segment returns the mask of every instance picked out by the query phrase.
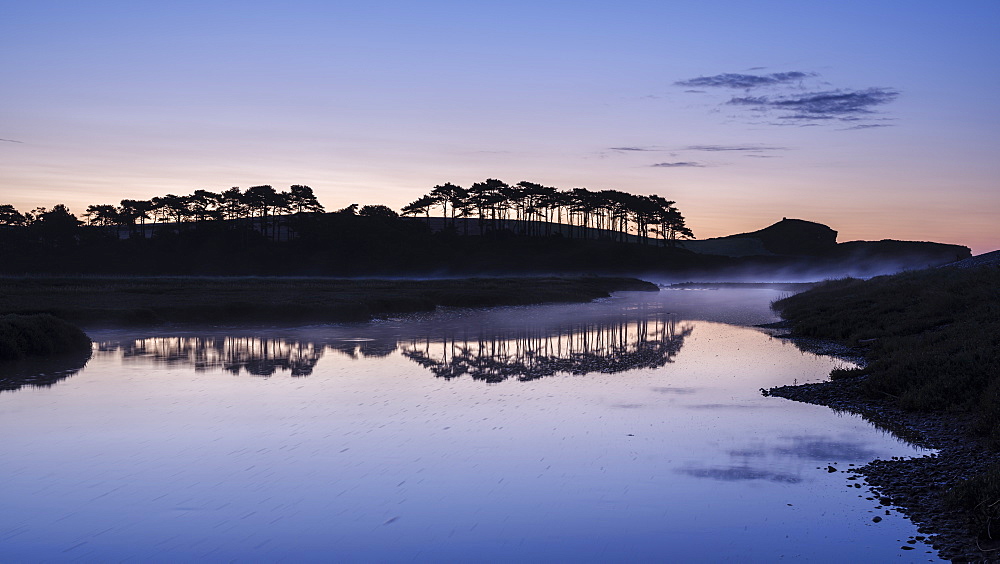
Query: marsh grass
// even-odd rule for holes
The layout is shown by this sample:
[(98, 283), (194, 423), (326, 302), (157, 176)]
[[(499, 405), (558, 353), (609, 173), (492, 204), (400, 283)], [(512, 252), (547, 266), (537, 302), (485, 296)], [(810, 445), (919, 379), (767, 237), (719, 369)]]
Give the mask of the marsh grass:
[(0, 313), (45, 313), (73, 322), (86, 324), (145, 325), (163, 322), (239, 323), (244, 322), (335, 322), (368, 320), (374, 316), (432, 310), (438, 306), (480, 307), (506, 305), (523, 305), (550, 302), (585, 302), (623, 290), (658, 291), (655, 285), (635, 279), (610, 277), (539, 277), (417, 280), (250, 277), (44, 277), (0, 277)]
[[(867, 347), (867, 366), (862, 370), (835, 370), (831, 378), (868, 374), (858, 387), (867, 397), (894, 402), (903, 409), (918, 411), (957, 411), (974, 413), (978, 431), (993, 449), (1000, 449), (1000, 268), (993, 266), (966, 269), (944, 268), (910, 272), (868, 280), (846, 279), (830, 281), (811, 290), (774, 302), (774, 307), (790, 322), (795, 335), (838, 340), (853, 346)], [(954, 488), (949, 499), (969, 512), (978, 527), (987, 528), (1000, 518), (1000, 464)]]
[(868, 348), (867, 378), (860, 388), (871, 398), (896, 398), (901, 408), (922, 411), (975, 410), (981, 418), (980, 429), (1000, 447), (1000, 361), (1000, 268), (985, 267), (976, 269), (934, 269), (874, 278), (870, 280), (845, 279), (828, 282), (813, 289), (775, 302), (774, 306), (791, 324), (793, 333), (800, 336), (831, 339)]
[(0, 315), (0, 361), (11, 361), (34, 357), (48, 357), (60, 355), (78, 354), (90, 350), (91, 341), (82, 330), (61, 319), (45, 314), (38, 315)]
[(995, 540), (1000, 539), (1000, 464), (994, 464), (982, 473), (957, 485), (947, 492), (946, 497), (949, 503), (966, 511), (972, 524), (982, 539)]

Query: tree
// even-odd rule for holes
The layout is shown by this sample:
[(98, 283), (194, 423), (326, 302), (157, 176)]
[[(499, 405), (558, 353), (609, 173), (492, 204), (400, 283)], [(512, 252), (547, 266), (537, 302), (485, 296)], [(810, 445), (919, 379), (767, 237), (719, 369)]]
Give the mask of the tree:
[(321, 213), (325, 211), (323, 206), (320, 204), (311, 187), (302, 185), (292, 185), (287, 199), (291, 209), (298, 213), (308, 212), (315, 213)]
[(36, 208), (39, 212), (31, 226), (32, 229), (43, 243), (56, 247), (72, 245), (76, 241), (77, 229), (83, 222), (73, 215), (65, 205), (58, 204), (50, 210), (45, 211), (44, 208)]
[(5, 226), (24, 226), (27, 222), (26, 217), (15, 209), (13, 205), (8, 204), (0, 205), (0, 225)]
[(174, 222), (180, 223), (188, 213), (187, 197), (170, 194), (166, 194), (165, 196), (153, 198), (152, 202), (155, 210), (160, 211), (165, 219), (173, 219)]
[(186, 198), (187, 208), (188, 214), (195, 217), (198, 222), (204, 221), (206, 217), (211, 218), (218, 217), (217, 209), (221, 199), (221, 195), (210, 191), (200, 189), (194, 191), (191, 195)]
[(450, 183), (435, 186), (432, 190), (429, 195), (442, 209), (442, 216), (447, 219), (449, 205), (451, 209), (452, 224), (454, 225), (454, 219), (459, 208), (462, 207), (469, 194), (469, 192), (460, 186)]
[(267, 235), (269, 224), (268, 217), (273, 209), (283, 205), (284, 199), (274, 189), (271, 185), (260, 185), (248, 188), (244, 195), (244, 201), (250, 211), (251, 218), (256, 211), (261, 219), (260, 224), (261, 233)]
[(399, 214), (387, 206), (383, 205), (364, 205), (358, 212), (358, 216), (385, 219), (394, 219), (399, 217)]
[(436, 200), (432, 197), (428, 195), (423, 195), (415, 201), (403, 207), (401, 211), (403, 216), (408, 216), (412, 215), (425, 214), (429, 219), (430, 215), (430, 208), (436, 205)]
[(356, 203), (354, 203), (334, 212), (336, 214), (344, 215), (348, 215), (352, 216), (357, 215), (359, 205)]
[(239, 219), (245, 217), (248, 212), (248, 206), (246, 205), (245, 198), (239, 187), (233, 187), (220, 194), (220, 201), (219, 208), (224, 219)]
[(150, 212), (152, 212), (154, 207), (150, 200), (140, 200), (122, 199), (118, 211), (119, 219), (120, 223), (127, 225), (131, 228), (134, 227), (136, 220), (139, 220), (140, 224), (144, 228), (145, 220), (150, 218)]

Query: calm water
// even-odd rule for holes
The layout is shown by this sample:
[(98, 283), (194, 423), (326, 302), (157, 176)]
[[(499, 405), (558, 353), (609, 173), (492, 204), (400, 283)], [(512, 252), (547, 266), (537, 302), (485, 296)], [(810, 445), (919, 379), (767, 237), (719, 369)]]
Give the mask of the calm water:
[(821, 380), (838, 361), (812, 355), (746, 325), (774, 320), (766, 306), (778, 293), (765, 290), (631, 292), (592, 304), (452, 311), (362, 325), (92, 332), (96, 352), (86, 365), (43, 366), (46, 376), (34, 375), (32, 366), (6, 367), (45, 385), (0, 391), (0, 428), (6, 430), (0, 468), (0, 561), (233, 561), (622, 561), (776, 561), (928, 561), (930, 548), (899, 549), (916, 529), (895, 511), (889, 515), (843, 472), (827, 473), (828, 464), (845, 469), (877, 458), (923, 454), (855, 417), (759, 394), (759, 387)]

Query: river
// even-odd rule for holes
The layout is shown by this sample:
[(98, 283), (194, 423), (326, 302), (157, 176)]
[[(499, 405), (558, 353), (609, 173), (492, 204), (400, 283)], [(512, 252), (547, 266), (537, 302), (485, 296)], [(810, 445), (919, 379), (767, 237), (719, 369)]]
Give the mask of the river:
[(821, 380), (842, 361), (805, 352), (753, 325), (776, 320), (767, 305), (780, 293), (762, 289), (623, 293), (588, 304), (441, 311), (362, 324), (295, 327), (196, 327), (88, 330), (96, 346), (86, 366), (17, 365), (24, 382), (0, 391), (0, 427), (6, 431), (0, 466), (0, 561), (690, 561), (935, 561), (929, 546), (906, 542), (919, 533), (904, 517), (873, 499), (861, 480), (844, 471), (877, 458), (927, 454), (851, 415), (760, 394), (759, 388)]

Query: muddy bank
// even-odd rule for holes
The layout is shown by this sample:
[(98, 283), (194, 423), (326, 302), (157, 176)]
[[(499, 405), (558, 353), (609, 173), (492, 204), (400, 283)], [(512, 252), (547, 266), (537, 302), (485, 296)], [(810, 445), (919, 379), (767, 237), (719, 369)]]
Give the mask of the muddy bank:
[(1000, 562), (1000, 541), (985, 541), (972, 534), (969, 515), (949, 506), (946, 501), (946, 492), (957, 483), (981, 473), (991, 464), (1000, 460), (1000, 456), (990, 451), (972, 431), (974, 423), (972, 415), (959, 413), (919, 413), (903, 411), (887, 402), (861, 399), (859, 388), (866, 377), (859, 377), (822, 383), (779, 387), (761, 391), (766, 395), (827, 406), (839, 412), (857, 414), (879, 428), (921, 447), (938, 450), (937, 454), (907, 459), (876, 460), (862, 467), (850, 470), (864, 477), (870, 486), (873, 496), (885, 507), (901, 512), (917, 525), (921, 534), (942, 558), (962, 562)]

